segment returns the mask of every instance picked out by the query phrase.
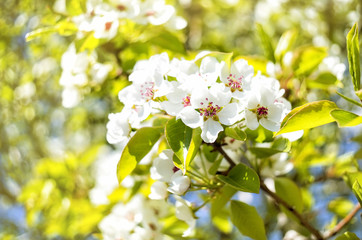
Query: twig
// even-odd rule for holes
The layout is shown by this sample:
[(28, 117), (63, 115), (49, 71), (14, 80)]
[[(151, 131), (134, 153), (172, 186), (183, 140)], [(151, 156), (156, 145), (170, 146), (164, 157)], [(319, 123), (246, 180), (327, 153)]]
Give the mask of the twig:
[[(326, 240), (319, 231), (308, 222), (295, 208), (290, 205), (276, 194), (269, 189), (261, 179), (260, 186), (260, 188), (268, 195), (272, 198), (273, 198), (275, 202), (279, 205), (281, 205), (288, 209), (299, 221), (301, 225), (305, 227), (311, 234), (315, 236), (317, 240)], [(213, 143), (212, 146), (213, 146), (215, 150), (219, 151), (225, 159), (229, 162), (230, 166), (229, 170), (228, 171), (233, 168), (236, 164), (233, 161), (228, 155), (222, 148), (220, 144)]]
[(298, 219), (301, 224), (302, 225), (307, 229), (319, 240), (324, 240), (324, 239), (320, 232), (309, 223), (295, 208), (291, 206), (285, 201), (267, 187), (263, 181), (261, 181), (260, 186), (263, 191), (272, 198), (273, 198), (275, 202), (279, 205), (283, 205), (286, 208)]
[(213, 143), (212, 146), (213, 146), (215, 150), (219, 151), (222, 156), (227, 160), (230, 165), (230, 168), (234, 167), (236, 165), (233, 161), (228, 155), (222, 148), (221, 145), (217, 144), (218, 143)]
[(336, 235), (342, 228), (348, 224), (361, 208), (361, 206), (358, 202), (348, 215), (343, 218), (332, 230), (325, 235), (325, 239), (331, 238), (332, 237)]

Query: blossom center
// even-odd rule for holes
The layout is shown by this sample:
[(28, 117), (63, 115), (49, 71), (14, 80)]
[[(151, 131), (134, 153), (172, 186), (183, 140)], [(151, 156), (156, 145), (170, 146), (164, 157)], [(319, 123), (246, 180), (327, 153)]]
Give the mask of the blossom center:
[(127, 9), (126, 6), (122, 5), (118, 5), (117, 8), (119, 11), (125, 11)]
[(227, 78), (228, 83), (225, 85), (228, 87), (230, 87), (232, 92), (234, 92), (236, 90), (242, 91), (243, 90), (242, 87), (242, 82), (243, 76), (238, 77), (237, 78), (235, 74), (230, 74)]
[(108, 31), (109, 31), (113, 23), (111, 22), (106, 22), (105, 25), (105, 30)]
[(156, 91), (154, 88), (154, 83), (152, 82), (146, 82), (139, 87), (141, 87), (140, 91), (141, 95), (141, 98), (146, 100), (147, 101), (152, 100)]
[(218, 120), (217, 115), (218, 111), (219, 113), (221, 109), (221, 107), (216, 104), (214, 106), (214, 103), (210, 101), (210, 103), (208, 99), (209, 98), (205, 98), (205, 99), (208, 103), (206, 104), (203, 102), (199, 103), (204, 106), (205, 106), (204, 108), (200, 108), (199, 110), (200, 112), (200, 116), (204, 116), (204, 120), (206, 121), (207, 119), (211, 118), (215, 120)]
[(268, 108), (261, 106), (263, 107), (259, 107), (256, 109), (256, 113), (259, 119), (262, 118), (266, 118), (268, 114)]
[(182, 99), (182, 103), (184, 107), (191, 106), (190, 100), (190, 96), (187, 96)]

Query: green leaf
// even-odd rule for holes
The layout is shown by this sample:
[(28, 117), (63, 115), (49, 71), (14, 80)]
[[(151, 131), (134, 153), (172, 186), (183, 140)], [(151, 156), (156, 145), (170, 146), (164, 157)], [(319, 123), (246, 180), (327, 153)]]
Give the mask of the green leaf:
[(307, 79), (307, 86), (310, 88), (323, 89), (327, 89), (331, 86), (334, 86), (338, 81), (337, 77), (331, 73), (327, 72), (323, 73), (322, 73), (315, 79)]
[(229, 234), (232, 232), (233, 226), (230, 221), (229, 219), (230, 213), (229, 209), (223, 208), (222, 209), (218, 209), (217, 215), (213, 216), (211, 220), (212, 220), (213, 225), (218, 228), (221, 232), (228, 234)]
[(48, 34), (57, 32), (58, 33), (61, 35), (66, 36), (73, 34), (77, 31), (77, 28), (75, 24), (71, 22), (65, 21), (60, 21), (60, 22), (53, 26), (49, 27), (40, 28), (26, 34), (25, 37), (26, 41), (28, 42), (36, 38), (41, 37)]
[(362, 107), (362, 103), (359, 102), (340, 93), (338, 92), (336, 92), (337, 94), (346, 100), (360, 107)]
[[(183, 162), (185, 158), (184, 157), (184, 152), (186, 148), (190, 143), (191, 139), (192, 129), (188, 127), (183, 123), (181, 119), (177, 120), (174, 117), (167, 122), (165, 129), (165, 135), (168, 143), (170, 147), (173, 151), (177, 157), (179, 159)], [(184, 167), (181, 168), (184, 169)]]
[(345, 232), (345, 233), (337, 237), (335, 240), (360, 240), (355, 233), (349, 232)]
[(331, 116), (335, 119), (338, 124), (339, 127), (348, 127), (355, 126), (361, 124), (362, 124), (362, 116), (359, 116), (351, 112), (340, 109), (335, 109), (330, 112)]
[(290, 151), (291, 147), (291, 144), (289, 140), (285, 138), (279, 138), (274, 141), (272, 146), (270, 147), (272, 148), (253, 147), (250, 147), (249, 150), (255, 155), (260, 158), (266, 158), (278, 153), (286, 152)]
[(256, 30), (261, 41), (261, 44), (263, 48), (266, 58), (275, 63), (274, 50), (271, 37), (265, 32), (261, 24), (257, 23), (256, 26)]
[(256, 72), (260, 71), (262, 74), (267, 75), (268, 75), (267, 70), (266, 72), (266, 67), (268, 63), (268, 60), (264, 58), (257, 56), (239, 56), (241, 57), (237, 57), (233, 60), (236, 61), (240, 59), (243, 59), (247, 61), (249, 65), (252, 65), (254, 69), (254, 72)]
[(357, 91), (355, 91), (356, 96), (362, 101), (362, 89), (361, 89)]
[(210, 173), (208, 174), (214, 175), (216, 174), (220, 166), (223, 159), (223, 156), (221, 156), (216, 160), (214, 161), (211, 167), (210, 167), (208, 172)]
[(187, 171), (189, 165), (195, 157), (199, 150), (200, 146), (202, 142), (201, 134), (201, 130), (200, 128), (196, 128), (192, 130), (192, 134), (191, 141), (189, 145), (187, 154), (186, 159), (184, 165), (185, 171)]
[(161, 136), (163, 132), (163, 128), (159, 127), (145, 127), (138, 130), (135, 134), (129, 141), (123, 151), (120, 159), (117, 166), (117, 175), (119, 183), (135, 169), (138, 162), (142, 160), (145, 155), (151, 150), (153, 146), (158, 140)]
[(66, 0), (66, 9), (68, 13), (72, 16), (76, 16), (85, 13), (87, 9), (86, 6), (86, 0)]
[[(302, 195), (300, 190), (296, 184), (294, 182), (287, 178), (281, 178), (281, 177), (275, 179), (275, 186), (276, 194), (280, 197), (296, 210), (297, 212), (301, 213), (303, 209)], [(286, 210), (285, 207), (284, 210)]]
[(338, 108), (334, 102), (323, 100), (314, 102), (305, 104), (292, 110), (282, 121), (280, 130), (273, 136), (275, 136), (283, 133), (292, 132), (299, 130), (303, 130), (312, 128), (326, 124), (335, 121), (333, 117), (329, 113), (333, 110)]
[(292, 65), (296, 76), (309, 76), (318, 66), (327, 55), (327, 51), (326, 48), (320, 47), (308, 46), (306, 47), (302, 47), (297, 50), (294, 57)]
[(218, 211), (224, 207), (229, 201), (232, 197), (237, 191), (237, 190), (232, 187), (228, 186), (230, 185), (224, 185), (220, 190), (211, 201), (211, 210), (210, 208), (211, 217), (218, 215)]
[(167, 49), (173, 52), (184, 54), (185, 52), (185, 48), (183, 43), (178, 37), (167, 31), (162, 31), (157, 35), (153, 37), (151, 37), (149, 41), (150, 43), (161, 47), (165, 49)]
[(357, 181), (362, 182), (362, 172), (347, 172), (346, 174), (345, 172), (344, 179), (347, 184), (351, 189), (353, 188), (353, 184)]
[(40, 28), (26, 34), (25, 36), (26, 42), (28, 42), (34, 39), (47, 34), (56, 32), (56, 28), (54, 27), (43, 27), (45, 28)]
[(346, 39), (347, 43), (347, 54), (349, 65), (349, 71), (351, 75), (353, 84), (354, 86), (354, 90), (356, 91), (360, 90), (360, 58), (359, 54), (360, 54), (359, 46), (358, 31), (358, 27), (357, 23), (355, 23), (347, 35)]
[(219, 175), (216, 176), (223, 182), (238, 190), (245, 192), (259, 193), (260, 183), (259, 177), (255, 171), (247, 166), (241, 163), (231, 169), (227, 176)]
[(291, 48), (297, 39), (298, 33), (296, 30), (290, 30), (285, 32), (284, 32), (279, 41), (275, 50), (275, 56), (278, 61), (281, 61), (286, 52), (288, 52)]
[(351, 201), (347, 199), (342, 197), (338, 197), (338, 198), (331, 200), (328, 204), (328, 210), (336, 214), (340, 217), (344, 217), (353, 209), (354, 205)]
[(353, 192), (357, 198), (361, 206), (362, 206), (362, 187), (358, 180), (359, 179), (356, 179), (352, 187)]
[(243, 131), (238, 127), (226, 127), (225, 130), (226, 137), (227, 136), (237, 140), (244, 141), (246, 140), (246, 136), (247, 137), (245, 132)]
[(251, 238), (255, 240), (267, 240), (266, 236), (264, 224), (263, 219), (259, 215), (255, 208), (255, 207), (249, 205), (245, 203), (239, 201), (231, 200), (231, 221), (238, 229), (242, 234)]
[(90, 50), (91, 51), (95, 49), (99, 45), (100, 41), (100, 40), (94, 37), (93, 33), (91, 33), (86, 36), (86, 37), (76, 40), (75, 43), (76, 51), (78, 52), (82, 52), (86, 50)]

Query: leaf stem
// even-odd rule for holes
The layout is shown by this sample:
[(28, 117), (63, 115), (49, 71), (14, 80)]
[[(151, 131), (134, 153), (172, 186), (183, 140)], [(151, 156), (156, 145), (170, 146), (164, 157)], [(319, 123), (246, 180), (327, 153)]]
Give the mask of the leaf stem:
[(325, 239), (326, 239), (330, 238), (336, 235), (342, 228), (348, 224), (361, 208), (361, 206), (358, 202), (348, 215), (343, 218), (331, 231), (326, 233), (325, 235)]

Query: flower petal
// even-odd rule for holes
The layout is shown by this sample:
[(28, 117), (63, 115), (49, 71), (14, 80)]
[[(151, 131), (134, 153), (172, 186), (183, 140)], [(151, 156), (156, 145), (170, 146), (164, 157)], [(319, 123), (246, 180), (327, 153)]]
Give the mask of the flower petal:
[(277, 123), (272, 121), (265, 118), (261, 118), (263, 119), (260, 119), (260, 124), (265, 128), (271, 131), (275, 132), (279, 130), (280, 126), (281, 125)]
[(178, 116), (182, 120), (184, 124), (192, 128), (196, 128), (202, 126), (203, 122), (203, 118), (200, 115), (193, 107), (189, 106), (182, 109)]
[(202, 131), (201, 136), (203, 140), (207, 143), (213, 143), (217, 139), (219, 132), (223, 130), (223, 128), (219, 122), (215, 121), (212, 119), (208, 119), (204, 124), (202, 127)]
[(219, 120), (222, 124), (226, 125), (230, 125), (234, 124), (238, 119), (239, 121), (238, 111), (237, 113), (238, 109), (237, 103), (230, 103), (223, 107), (223, 108), (218, 114)]
[(245, 113), (246, 125), (249, 129), (254, 130), (259, 127), (259, 123), (255, 114), (252, 112), (248, 110), (246, 110)]

